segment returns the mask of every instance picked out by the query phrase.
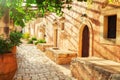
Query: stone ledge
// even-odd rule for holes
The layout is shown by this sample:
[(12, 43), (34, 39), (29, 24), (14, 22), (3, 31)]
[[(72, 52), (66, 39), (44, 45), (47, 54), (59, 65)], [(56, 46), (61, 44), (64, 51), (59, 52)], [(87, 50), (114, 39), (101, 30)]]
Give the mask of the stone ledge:
[(46, 55), (52, 60), (58, 64), (69, 64), (71, 61), (71, 59), (77, 57), (77, 53), (75, 52), (70, 51), (66, 50), (55, 49), (53, 48), (48, 48), (46, 51)]
[(106, 60), (101, 58), (94, 57), (90, 57), (88, 58), (76, 58), (72, 60), (71, 65), (71, 69), (72, 75), (78, 79), (79, 80), (120, 80), (120, 63), (115, 62), (110, 60)]
[(44, 52), (45, 52), (47, 48), (52, 47), (53, 47), (53, 44), (47, 43), (39, 43), (38, 45), (37, 43), (37, 48)]

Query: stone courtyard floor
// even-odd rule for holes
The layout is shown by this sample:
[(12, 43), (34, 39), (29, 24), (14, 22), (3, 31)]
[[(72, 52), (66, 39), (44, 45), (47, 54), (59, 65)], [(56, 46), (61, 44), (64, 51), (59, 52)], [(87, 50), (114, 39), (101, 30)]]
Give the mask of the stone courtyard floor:
[(50, 60), (49, 58), (45, 56), (45, 54), (36, 48), (37, 47), (33, 45), (23, 44), (19, 46), (18, 49), (17, 55), (18, 65), (18, 69), (14, 78), (14, 80), (77, 80), (75, 79), (71, 76), (71, 73), (69, 69), (69, 65), (59, 65)]

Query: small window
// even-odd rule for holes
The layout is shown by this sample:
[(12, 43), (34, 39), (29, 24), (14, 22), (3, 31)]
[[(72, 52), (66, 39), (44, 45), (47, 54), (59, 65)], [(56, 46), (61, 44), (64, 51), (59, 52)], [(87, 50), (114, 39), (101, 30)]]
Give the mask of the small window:
[(108, 25), (107, 29), (108, 27), (107, 32), (107, 38), (110, 38), (115, 39), (116, 37), (116, 25), (117, 15), (111, 15), (113, 16), (108, 16)]

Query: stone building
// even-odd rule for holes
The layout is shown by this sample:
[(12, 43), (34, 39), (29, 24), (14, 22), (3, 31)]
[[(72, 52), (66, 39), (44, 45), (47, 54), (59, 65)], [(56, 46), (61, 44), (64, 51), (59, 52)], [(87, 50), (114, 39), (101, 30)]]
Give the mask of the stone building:
[[(55, 47), (58, 47), (63, 50), (67, 50), (77, 52), (77, 57), (92, 57), (92, 56), (101, 58), (114, 61), (116, 62), (120, 62), (120, 28), (119, 30), (120, 26), (120, 0), (113, 0), (113, 2), (112, 3), (107, 0), (93, 0), (93, 1), (88, 3), (86, 2), (80, 2), (75, 0), (69, 5), (73, 7), (69, 10), (67, 9), (63, 9), (64, 14), (62, 15), (64, 16), (60, 17), (57, 16), (53, 13), (49, 15), (44, 18), (43, 23), (45, 27), (45, 39), (46, 39), (48, 43), (53, 43)], [(95, 79), (91, 78), (92, 79), (82, 79), (85, 80), (97, 80), (99, 79)], [(108, 80), (102, 78), (98, 80)], [(119, 78), (118, 80), (120, 79), (120, 76)], [(81, 79), (80, 79), (78, 80), (83, 80)]]
[[(119, 24), (120, 18), (120, 3), (119, 1), (111, 3), (110, 3), (105, 0), (93, 0), (93, 2), (89, 4), (87, 2), (83, 2), (73, 1), (73, 3), (69, 5), (71, 5), (73, 7), (69, 10), (67, 9), (63, 9), (64, 15), (61, 17), (65, 19), (64, 20), (59, 20), (62, 18), (60, 17), (57, 16), (53, 13), (40, 20), (35, 22), (35, 20), (28, 23), (25, 32), (30, 32), (32, 36), (36, 36), (37, 38), (37, 35), (41, 28), (37, 29), (33, 28), (35, 27), (33, 26), (38, 27), (36, 26), (40, 27), (44, 25), (45, 31), (44, 35), (48, 43), (54, 43), (55, 41), (54, 39), (56, 38), (56, 43), (53, 45), (58, 45), (56, 46), (64, 50), (78, 51), (78, 56), (81, 57), (95, 56), (120, 62), (120, 58), (119, 53), (120, 55), (120, 49), (119, 45), (120, 45), (119, 29), (120, 23)], [(54, 23), (56, 23), (56, 24), (54, 27)]]

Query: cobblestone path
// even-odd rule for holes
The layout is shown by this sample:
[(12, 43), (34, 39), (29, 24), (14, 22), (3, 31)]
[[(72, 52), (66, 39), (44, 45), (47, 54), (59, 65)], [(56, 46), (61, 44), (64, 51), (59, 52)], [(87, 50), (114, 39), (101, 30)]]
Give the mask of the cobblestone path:
[(50, 60), (50, 59), (46, 57), (44, 53), (39, 50), (34, 46), (32, 45), (23, 44), (19, 46), (18, 49), (17, 55), (18, 65), (18, 71), (17, 71), (15, 76), (14, 79), (15, 80), (75, 80), (75, 79), (71, 77), (70, 72), (70, 70), (62, 66), (58, 65)]

